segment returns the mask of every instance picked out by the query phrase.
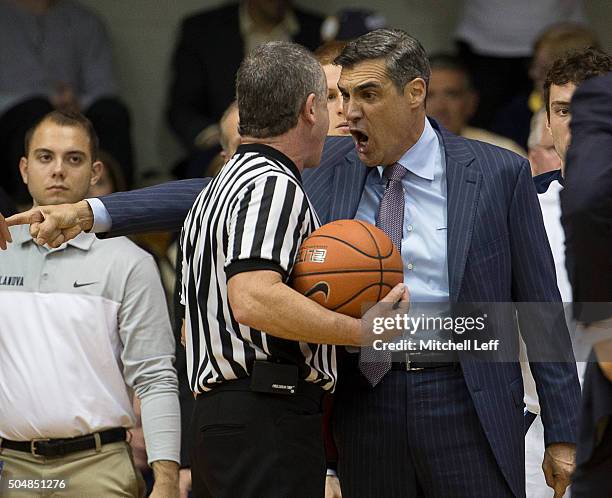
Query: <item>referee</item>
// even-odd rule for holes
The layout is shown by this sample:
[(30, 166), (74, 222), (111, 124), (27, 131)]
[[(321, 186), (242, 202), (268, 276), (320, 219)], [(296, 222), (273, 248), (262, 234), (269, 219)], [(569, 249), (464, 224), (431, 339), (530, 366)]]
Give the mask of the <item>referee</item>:
[[(364, 341), (360, 321), (325, 309), (286, 286), (299, 245), (320, 224), (301, 185), (301, 170), (318, 165), (328, 125), (326, 80), (320, 64), (303, 48), (288, 42), (271, 42), (256, 49), (243, 61), (237, 75), (237, 95), (242, 143), (231, 160), (198, 197), (186, 219), (181, 238), (183, 253), (182, 300), (186, 308), (187, 366), (191, 389), (198, 395), (192, 424), (193, 442), (192, 466), (193, 492), (196, 497), (233, 498), (323, 498), (326, 468), (321, 433), (321, 399), (324, 392), (334, 389), (336, 378), (335, 344), (357, 345)], [(385, 300), (406, 299), (402, 285), (397, 286)]]

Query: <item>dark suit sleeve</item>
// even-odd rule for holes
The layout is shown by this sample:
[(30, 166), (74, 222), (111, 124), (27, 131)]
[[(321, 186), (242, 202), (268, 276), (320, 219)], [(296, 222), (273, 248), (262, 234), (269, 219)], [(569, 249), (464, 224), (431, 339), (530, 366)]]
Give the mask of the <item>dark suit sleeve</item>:
[(577, 419), (579, 411), (580, 389), (571, 343), (556, 282), (554, 263), (549, 245), (537, 196), (527, 161), (523, 161), (517, 179), (510, 208), (509, 221), (512, 258), (512, 296), (517, 305), (520, 330), (527, 347), (527, 352), (537, 389), (541, 410), (546, 445), (558, 442), (576, 443)]
[(105, 236), (112, 237), (145, 232), (166, 231), (177, 231), (181, 229), (185, 218), (196, 198), (204, 187), (208, 184), (211, 178), (198, 178), (171, 182), (127, 192), (120, 192), (101, 197), (100, 198), (111, 217), (112, 223), (112, 228)]
[(572, 140), (567, 156), (566, 179), (565, 187), (561, 194), (562, 220), (566, 235), (566, 264), (574, 295), (576, 319), (583, 322), (598, 321), (612, 316), (612, 250), (611, 246), (612, 234), (612, 73), (584, 82), (573, 96), (571, 107), (572, 118), (571, 123)]
[(200, 30), (202, 28), (196, 19), (188, 19), (182, 23), (178, 42), (172, 60), (173, 80), (170, 88), (167, 115), (169, 125), (186, 148), (189, 149), (193, 147), (195, 137), (206, 127), (216, 122), (215, 117), (208, 114), (206, 98), (206, 65), (199, 55), (198, 49), (203, 42)]

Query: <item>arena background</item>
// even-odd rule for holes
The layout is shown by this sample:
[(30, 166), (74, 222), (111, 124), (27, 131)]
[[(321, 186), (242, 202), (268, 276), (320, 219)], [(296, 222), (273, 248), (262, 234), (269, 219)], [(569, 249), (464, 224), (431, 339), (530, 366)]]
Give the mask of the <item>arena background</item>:
[[(177, 31), (182, 18), (196, 11), (215, 7), (229, 1), (225, 0), (103, 0), (79, 0), (99, 14), (106, 23), (113, 43), (121, 93), (131, 110), (133, 122), (132, 132), (135, 145), (137, 171), (154, 173), (156, 182), (164, 177), (180, 154), (181, 150), (164, 122), (163, 113), (168, 82), (170, 58), (174, 47)], [(294, 0), (295, 4), (323, 14), (332, 14), (341, 8), (349, 6), (375, 9), (394, 21), (393, 25), (406, 30), (421, 41), (429, 53), (453, 49), (453, 34), (461, 6), (460, 0), (326, 0)], [(612, 0), (584, 0), (588, 20), (599, 36), (605, 49), (612, 52), (612, 32), (609, 28), (612, 17)]]

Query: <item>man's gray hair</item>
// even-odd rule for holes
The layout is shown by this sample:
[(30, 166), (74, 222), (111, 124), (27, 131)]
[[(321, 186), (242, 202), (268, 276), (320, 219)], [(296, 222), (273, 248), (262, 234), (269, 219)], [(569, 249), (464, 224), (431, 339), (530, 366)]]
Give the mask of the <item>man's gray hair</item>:
[(236, 92), (239, 111), (239, 132), (241, 136), (249, 136), (257, 138), (266, 138), (281, 135), (296, 126), (299, 114), (303, 107), (309, 94), (314, 93), (317, 99), (327, 99), (327, 86), (325, 76), (321, 66), (308, 50), (294, 43), (277, 41), (266, 43), (255, 49), (244, 59), (238, 71), (236, 81)]
[(430, 67), (425, 50), (419, 41), (402, 30), (396, 29), (379, 29), (370, 32), (348, 43), (340, 55), (334, 60), (335, 64), (349, 68), (362, 61), (381, 58), (385, 60), (387, 74), (401, 94), (406, 84), (416, 78), (422, 78), (428, 86), (431, 72)]

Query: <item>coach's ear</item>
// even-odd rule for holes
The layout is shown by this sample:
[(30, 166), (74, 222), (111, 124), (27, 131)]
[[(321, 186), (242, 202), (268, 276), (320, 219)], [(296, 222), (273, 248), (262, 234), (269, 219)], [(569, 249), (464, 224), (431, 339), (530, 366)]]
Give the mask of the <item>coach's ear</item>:
[(314, 93), (308, 94), (308, 96), (302, 109), (301, 113), (306, 122), (314, 126), (316, 119), (316, 97)]

